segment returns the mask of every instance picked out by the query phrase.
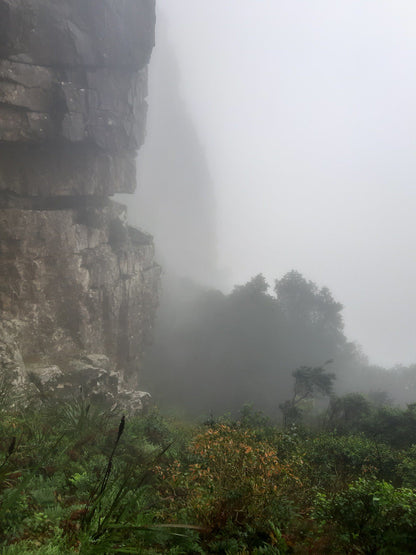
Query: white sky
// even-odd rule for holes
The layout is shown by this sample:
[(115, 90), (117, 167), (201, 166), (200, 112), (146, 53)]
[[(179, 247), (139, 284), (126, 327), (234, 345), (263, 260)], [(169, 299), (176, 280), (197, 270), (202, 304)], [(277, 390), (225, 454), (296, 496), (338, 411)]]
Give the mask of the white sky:
[(270, 281), (295, 268), (320, 285), (327, 285), (343, 305), (347, 337), (360, 343), (372, 362), (389, 365), (416, 361), (416, 0), (159, 0), (159, 9), (166, 17), (182, 78), (181, 87), (204, 146), (215, 185), (218, 205), (218, 229), (220, 262), (230, 285), (243, 282), (262, 271)]

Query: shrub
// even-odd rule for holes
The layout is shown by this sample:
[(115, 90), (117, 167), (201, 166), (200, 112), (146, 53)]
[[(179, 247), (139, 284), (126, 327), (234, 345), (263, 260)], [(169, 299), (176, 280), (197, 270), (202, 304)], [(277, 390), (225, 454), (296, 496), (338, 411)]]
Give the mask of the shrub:
[(288, 495), (289, 489), (296, 487), (299, 483), (290, 466), (279, 461), (275, 448), (266, 442), (257, 440), (254, 432), (223, 425), (219, 425), (198, 435), (190, 445), (190, 453), (195, 462), (186, 466), (177, 460), (164, 471), (160, 466), (158, 471), (164, 480), (162, 494), (171, 501), (171, 505), (165, 513), (165, 517), (172, 513), (172, 508), (182, 507), (182, 517), (197, 523), (214, 533), (226, 530), (229, 538), (235, 538), (243, 533), (248, 543), (262, 539), (272, 541), (271, 524), (283, 529), (288, 524), (292, 510)]
[(416, 543), (416, 492), (406, 488), (395, 488), (387, 482), (374, 479), (360, 478), (349, 485), (347, 489), (331, 496), (323, 493), (317, 495), (313, 516), (333, 536), (335, 544), (343, 553), (380, 553), (386, 554), (414, 553), (414, 547)]
[(382, 479), (391, 479), (394, 475), (396, 465), (398, 460), (394, 452), (386, 445), (373, 441), (362, 435), (355, 435), (341, 436), (326, 433), (307, 440), (303, 445), (304, 450), (305, 469), (310, 485), (332, 489), (333, 490), (345, 486), (345, 484), (359, 476), (374, 475)]

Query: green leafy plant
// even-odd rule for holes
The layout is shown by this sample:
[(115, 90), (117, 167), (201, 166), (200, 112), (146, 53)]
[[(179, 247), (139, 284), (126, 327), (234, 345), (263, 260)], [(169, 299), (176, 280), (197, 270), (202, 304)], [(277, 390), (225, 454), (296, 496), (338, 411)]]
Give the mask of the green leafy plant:
[(299, 483), (290, 466), (279, 461), (276, 450), (271, 444), (257, 439), (253, 431), (235, 428), (222, 424), (199, 434), (193, 441), (189, 449), (194, 461), (184, 466), (178, 459), (166, 468), (160, 467), (156, 469), (163, 480), (162, 494), (172, 502), (162, 515), (167, 518), (173, 504), (182, 506), (182, 517), (203, 526), (212, 532), (226, 530), (230, 537), (240, 537), (243, 530), (246, 535), (245, 542), (254, 542), (264, 536), (270, 538), (270, 521), (277, 526), (288, 518), (290, 507), (287, 496), (289, 489), (298, 487)]
[(332, 495), (321, 493), (317, 495), (314, 510), (314, 516), (329, 532), (340, 549), (347, 553), (412, 553), (416, 540), (416, 492), (406, 488), (394, 488), (391, 484), (371, 478), (360, 478), (350, 484), (347, 489)]

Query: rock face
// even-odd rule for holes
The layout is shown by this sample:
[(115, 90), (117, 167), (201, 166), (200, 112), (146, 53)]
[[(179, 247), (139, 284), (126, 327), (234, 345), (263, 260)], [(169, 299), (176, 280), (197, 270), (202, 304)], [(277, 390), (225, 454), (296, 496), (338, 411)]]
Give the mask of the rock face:
[(146, 114), (147, 66), (154, 43), (155, 8), (152, 0), (0, 0), (0, 371), (16, 373), (22, 380), (35, 364), (37, 374), (43, 376), (42, 368), (56, 368), (55, 377), (91, 366), (86, 357), (101, 360), (122, 379), (134, 382), (145, 346), (149, 341), (157, 298), (159, 267), (154, 263), (152, 237), (127, 225), (124, 207), (108, 199), (113, 193), (134, 191), (136, 185), (135, 156), (144, 139)]

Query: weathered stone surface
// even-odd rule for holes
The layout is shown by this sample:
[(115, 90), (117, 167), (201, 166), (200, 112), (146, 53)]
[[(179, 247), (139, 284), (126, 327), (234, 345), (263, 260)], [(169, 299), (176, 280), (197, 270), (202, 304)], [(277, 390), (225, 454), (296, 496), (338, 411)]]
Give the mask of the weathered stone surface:
[(0, 60), (0, 79), (1, 83), (0, 92), (0, 103), (23, 108), (31, 111), (40, 112), (47, 112), (52, 111), (53, 107), (54, 91), (55, 80), (51, 69), (23, 64), (11, 62), (7, 60)]
[(63, 401), (85, 400), (104, 403), (113, 410), (119, 409), (128, 414), (133, 414), (147, 409), (151, 403), (151, 395), (147, 392), (126, 388), (119, 373), (112, 370), (109, 358), (104, 355), (92, 353), (90, 354), (66, 360), (62, 367), (55, 365), (48, 364), (47, 359), (25, 364), (25, 380), (19, 384), (20, 397), (18, 402), (24, 405), (36, 405), (46, 400)]
[(26, 370), (28, 377), (33, 383), (37, 384), (40, 389), (49, 389), (56, 388), (60, 381), (64, 376), (64, 372), (56, 365), (45, 365), (41, 363), (36, 363), (32, 364), (26, 364)]
[(3, 60), (0, 65), (0, 141), (38, 143), (44, 141), (57, 141), (82, 142), (93, 144), (107, 152), (134, 151), (142, 145), (144, 138), (144, 126), (147, 108), (145, 100), (147, 93), (147, 74), (146, 69), (134, 73), (129, 68), (49, 68), (24, 64)]
[(136, 70), (143, 68), (148, 63), (154, 43), (154, 33), (155, 21), (154, 0), (0, 0), (0, 58), (38, 65), (75, 67), (82, 65), (95, 67), (126, 66)]
[(20, 321), (12, 318), (9, 315), (0, 319), (0, 375), (3, 388), (8, 383), (22, 384), (25, 379), (25, 368), (18, 341), (19, 336), (25, 325)]
[[(0, 161), (0, 190), (30, 195), (61, 194), (108, 194), (133, 191), (136, 184), (134, 156), (144, 141), (147, 106), (147, 65), (154, 42), (155, 9), (153, 0), (0, 0), (0, 142), (3, 152)], [(10, 152), (14, 158), (7, 162)], [(2, 148), (10, 144), (11, 150)]]
[(14, 195), (36, 197), (65, 196), (103, 196), (119, 192), (132, 193), (136, 186), (136, 178), (135, 161), (130, 154), (110, 155), (94, 147), (77, 144), (46, 144), (35, 146), (16, 144), (0, 145), (0, 190)]
[(153, 246), (150, 236), (130, 229), (125, 222), (124, 208), (116, 203), (109, 203), (107, 207), (72, 210), (22, 210), (12, 209), (0, 210), (0, 250), (2, 261), (0, 268), (0, 310), (23, 324), (19, 334), (22, 341), (21, 353), (24, 361), (48, 354), (52, 360), (73, 355), (74, 351), (104, 353), (117, 362), (117, 369), (127, 374), (137, 368), (143, 348), (149, 340), (150, 325), (156, 308), (159, 268), (153, 261)]
[(145, 346), (149, 342), (156, 305), (160, 270), (153, 260), (153, 244), (150, 235), (127, 225), (124, 207), (108, 199), (115, 192), (133, 192), (136, 184), (135, 156), (145, 137), (147, 66), (154, 41), (155, 6), (152, 0), (0, 0), (0, 398), (2, 383), (31, 383), (40, 390), (72, 394), (80, 384), (93, 395), (130, 398), (132, 403), (140, 406), (141, 398), (127, 392), (124, 382), (133, 383), (137, 377)]

